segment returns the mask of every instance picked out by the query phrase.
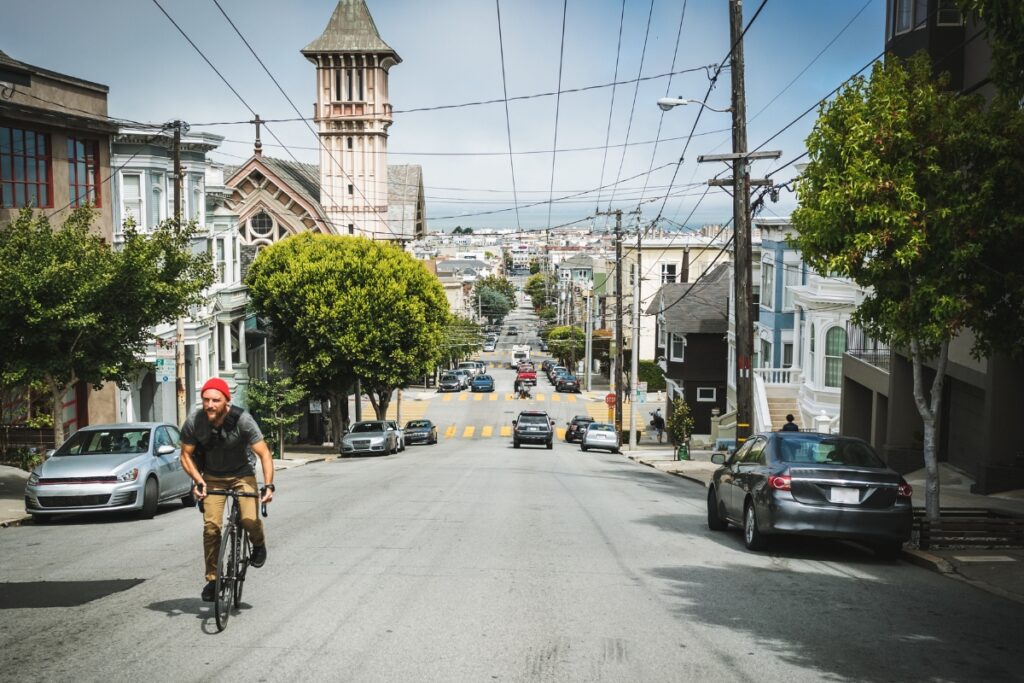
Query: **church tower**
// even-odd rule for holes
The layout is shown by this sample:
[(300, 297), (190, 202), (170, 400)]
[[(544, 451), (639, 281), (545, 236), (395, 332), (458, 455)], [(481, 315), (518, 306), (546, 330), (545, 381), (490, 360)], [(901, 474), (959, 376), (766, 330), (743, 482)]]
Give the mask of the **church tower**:
[(404, 237), (400, 229), (392, 229), (388, 222), (388, 184), (387, 131), (392, 122), (392, 110), (388, 93), (388, 72), (392, 66), (401, 62), (399, 55), (381, 39), (364, 0), (340, 0), (322, 35), (300, 51), (316, 67), (316, 102), (315, 117), (322, 146), (320, 152), (320, 202), (336, 233), (360, 235), (379, 240), (400, 239)]

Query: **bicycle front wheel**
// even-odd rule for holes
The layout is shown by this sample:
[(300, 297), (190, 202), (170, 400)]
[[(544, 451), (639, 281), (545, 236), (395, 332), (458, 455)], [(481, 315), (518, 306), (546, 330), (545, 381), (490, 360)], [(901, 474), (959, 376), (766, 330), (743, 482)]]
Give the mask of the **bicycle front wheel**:
[(251, 544), (246, 531), (242, 529), (240, 534), (235, 536), (238, 546), (236, 557), (240, 558), (237, 564), (237, 576), (234, 585), (234, 589), (233, 604), (236, 609), (240, 606), (245, 579), (251, 551)]
[(214, 610), (218, 632), (224, 630), (228, 621), (235, 588), (236, 568), (236, 547), (237, 533), (229, 515), (222, 534), (218, 561)]

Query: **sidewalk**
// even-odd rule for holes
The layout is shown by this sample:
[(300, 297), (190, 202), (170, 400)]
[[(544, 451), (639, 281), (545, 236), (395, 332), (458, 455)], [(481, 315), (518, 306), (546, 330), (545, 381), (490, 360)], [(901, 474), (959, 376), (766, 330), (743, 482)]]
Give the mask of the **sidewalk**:
[[(909, 545), (904, 548), (902, 557), (906, 561), (970, 584), (995, 595), (1024, 604), (1024, 549), (938, 549), (923, 551)], [(1012, 515), (1024, 517), (1024, 489), (985, 496), (970, 493), (970, 480), (953, 470), (943, 469), (940, 478), (942, 508), (986, 508)], [(623, 450), (623, 454), (632, 460), (670, 474), (692, 480), (707, 487), (717, 466), (709, 461), (713, 451), (691, 451), (691, 461), (677, 461), (673, 450), (654, 444), (643, 443), (636, 451)], [(909, 473), (905, 478), (915, 489), (913, 501), (915, 508), (924, 506), (924, 472)]]
[[(0, 465), (0, 528), (19, 525), (32, 518), (25, 513), (24, 496), (25, 484), (28, 478), (28, 472), (11, 466)], [(299, 467), (312, 463), (335, 459), (339, 456), (332, 444), (317, 446), (299, 444), (285, 451), (285, 459), (274, 459), (274, 471)]]

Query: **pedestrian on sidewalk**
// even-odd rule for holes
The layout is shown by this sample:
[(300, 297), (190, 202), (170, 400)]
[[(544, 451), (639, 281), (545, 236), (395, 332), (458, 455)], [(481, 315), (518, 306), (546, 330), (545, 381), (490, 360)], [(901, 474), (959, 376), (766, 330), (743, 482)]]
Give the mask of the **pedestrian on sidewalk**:
[(665, 426), (665, 423), (664, 419), (660, 413), (660, 409), (656, 409), (650, 414), (652, 415), (651, 426), (655, 429), (657, 436), (657, 440), (659, 444), (662, 443)]
[(786, 414), (786, 423), (781, 427), (780, 431), (800, 431), (798, 425), (794, 421), (794, 416), (791, 414)]

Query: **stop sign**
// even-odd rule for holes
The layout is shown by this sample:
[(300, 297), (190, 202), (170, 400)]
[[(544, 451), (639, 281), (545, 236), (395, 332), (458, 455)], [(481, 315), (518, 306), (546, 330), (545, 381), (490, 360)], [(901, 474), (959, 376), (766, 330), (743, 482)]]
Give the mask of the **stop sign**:
[(616, 403), (616, 393), (608, 393), (605, 398), (605, 401), (608, 406), (614, 406)]

